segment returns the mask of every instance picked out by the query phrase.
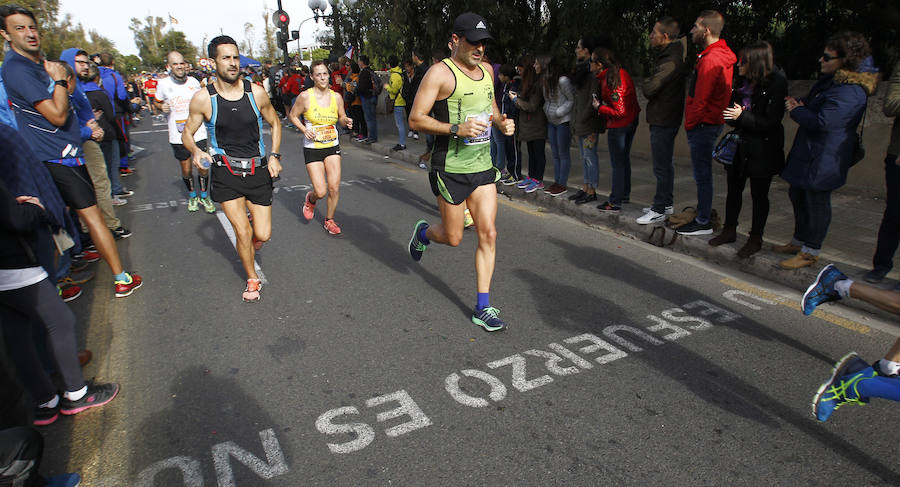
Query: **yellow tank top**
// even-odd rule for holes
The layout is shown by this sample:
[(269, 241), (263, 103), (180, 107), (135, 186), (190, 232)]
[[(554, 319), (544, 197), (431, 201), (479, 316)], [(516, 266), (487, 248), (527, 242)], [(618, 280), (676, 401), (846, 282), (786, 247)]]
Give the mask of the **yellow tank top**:
[(338, 120), (337, 99), (337, 94), (329, 89), (330, 97), (330, 102), (328, 106), (324, 107), (320, 106), (315, 95), (315, 89), (309, 89), (308, 94), (309, 103), (307, 109), (303, 114), (306, 130), (314, 134), (313, 140), (306, 138), (304, 140), (304, 147), (317, 149), (334, 147), (339, 144), (337, 125)]

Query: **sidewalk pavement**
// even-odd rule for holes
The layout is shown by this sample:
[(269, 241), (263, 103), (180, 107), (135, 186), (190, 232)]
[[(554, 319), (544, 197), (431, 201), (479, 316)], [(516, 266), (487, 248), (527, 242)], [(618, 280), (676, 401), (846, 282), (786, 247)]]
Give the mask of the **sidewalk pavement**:
[[(652, 202), (656, 183), (649, 157), (649, 147), (634, 147), (631, 154), (632, 186), (630, 200), (617, 215), (604, 214), (596, 209), (596, 203), (577, 206), (567, 198), (581, 187), (583, 180), (583, 169), (580, 152), (571, 148), (572, 165), (568, 182), (569, 192), (554, 198), (540, 190), (529, 194), (512, 186), (498, 185), (499, 191), (512, 199), (523, 200), (552, 211), (573, 217), (587, 224), (600, 226), (632, 238), (662, 246), (724, 266), (736, 269), (804, 291), (825, 264), (834, 263), (852, 279), (859, 280), (871, 269), (878, 231), (884, 209), (884, 193), (857, 192), (845, 187), (832, 193), (832, 221), (818, 262), (811, 267), (790, 271), (780, 269), (777, 264), (790, 256), (771, 252), (771, 246), (789, 242), (793, 234), (794, 219), (786, 182), (776, 175), (770, 190), (770, 212), (765, 230), (763, 250), (747, 259), (739, 259), (735, 253), (746, 242), (752, 213), (749, 185), (745, 190), (736, 243), (713, 247), (706, 242), (718, 232), (708, 236), (680, 236), (668, 246), (675, 232), (661, 224), (640, 226), (635, 221)], [(407, 137), (407, 150), (396, 152), (391, 150), (399, 138), (393, 118), (379, 113), (379, 142), (364, 147), (395, 160), (417, 165), (419, 156), (425, 152), (425, 136), (417, 141)], [(686, 158), (675, 158), (675, 213), (688, 206), (696, 206), (696, 190), (690, 160)], [(601, 134), (598, 145), (600, 174), (597, 203), (602, 203), (611, 188), (609, 159), (605, 135)], [(713, 162), (714, 194), (713, 207), (724, 222), (726, 185), (724, 168)], [(544, 180), (546, 187), (553, 183), (553, 165), (548, 142), (545, 148), (547, 155), (547, 168)], [(893, 288), (900, 274), (894, 269), (880, 286), (887, 289)], [(523, 174), (527, 174), (528, 158), (523, 154)], [(677, 137), (686, 137), (682, 127)]]

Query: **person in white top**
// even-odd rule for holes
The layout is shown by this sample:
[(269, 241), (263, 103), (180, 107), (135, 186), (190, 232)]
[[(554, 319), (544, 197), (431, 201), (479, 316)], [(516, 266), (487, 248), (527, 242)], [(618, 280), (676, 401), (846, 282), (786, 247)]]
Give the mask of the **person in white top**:
[[(208, 213), (215, 213), (215, 206), (208, 193), (209, 179), (209, 169), (198, 169), (199, 196), (194, 186), (190, 151), (186, 149), (182, 143), (182, 133), (189, 114), (190, 102), (195, 92), (201, 89), (200, 83), (193, 77), (187, 75), (187, 65), (182, 54), (176, 51), (170, 51), (167, 56), (167, 69), (171, 75), (159, 80), (156, 93), (155, 102), (168, 116), (168, 134), (175, 158), (180, 162), (182, 177), (189, 193), (188, 212), (196, 212), (201, 204)], [(193, 139), (202, 150), (206, 150), (207, 133), (204, 126), (200, 126)]]

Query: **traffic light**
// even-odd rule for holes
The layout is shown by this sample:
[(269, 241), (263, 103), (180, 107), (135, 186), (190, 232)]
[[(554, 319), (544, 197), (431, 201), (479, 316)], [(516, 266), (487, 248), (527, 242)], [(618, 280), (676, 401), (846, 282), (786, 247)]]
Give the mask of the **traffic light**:
[(288, 28), (289, 24), (289, 15), (283, 10), (276, 10), (273, 14), (273, 22), (277, 28), (281, 30), (282, 32), (287, 33)]

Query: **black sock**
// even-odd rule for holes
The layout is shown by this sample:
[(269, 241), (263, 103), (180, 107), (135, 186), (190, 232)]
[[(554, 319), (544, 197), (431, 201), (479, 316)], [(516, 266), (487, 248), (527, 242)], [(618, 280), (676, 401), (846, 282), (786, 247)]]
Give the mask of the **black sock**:
[(202, 175), (198, 175), (199, 186), (202, 193), (206, 193), (208, 191), (209, 181), (209, 175), (203, 176)]
[(186, 186), (189, 193), (193, 193), (195, 192), (192, 179), (191, 177), (183, 177), (183, 181)]

